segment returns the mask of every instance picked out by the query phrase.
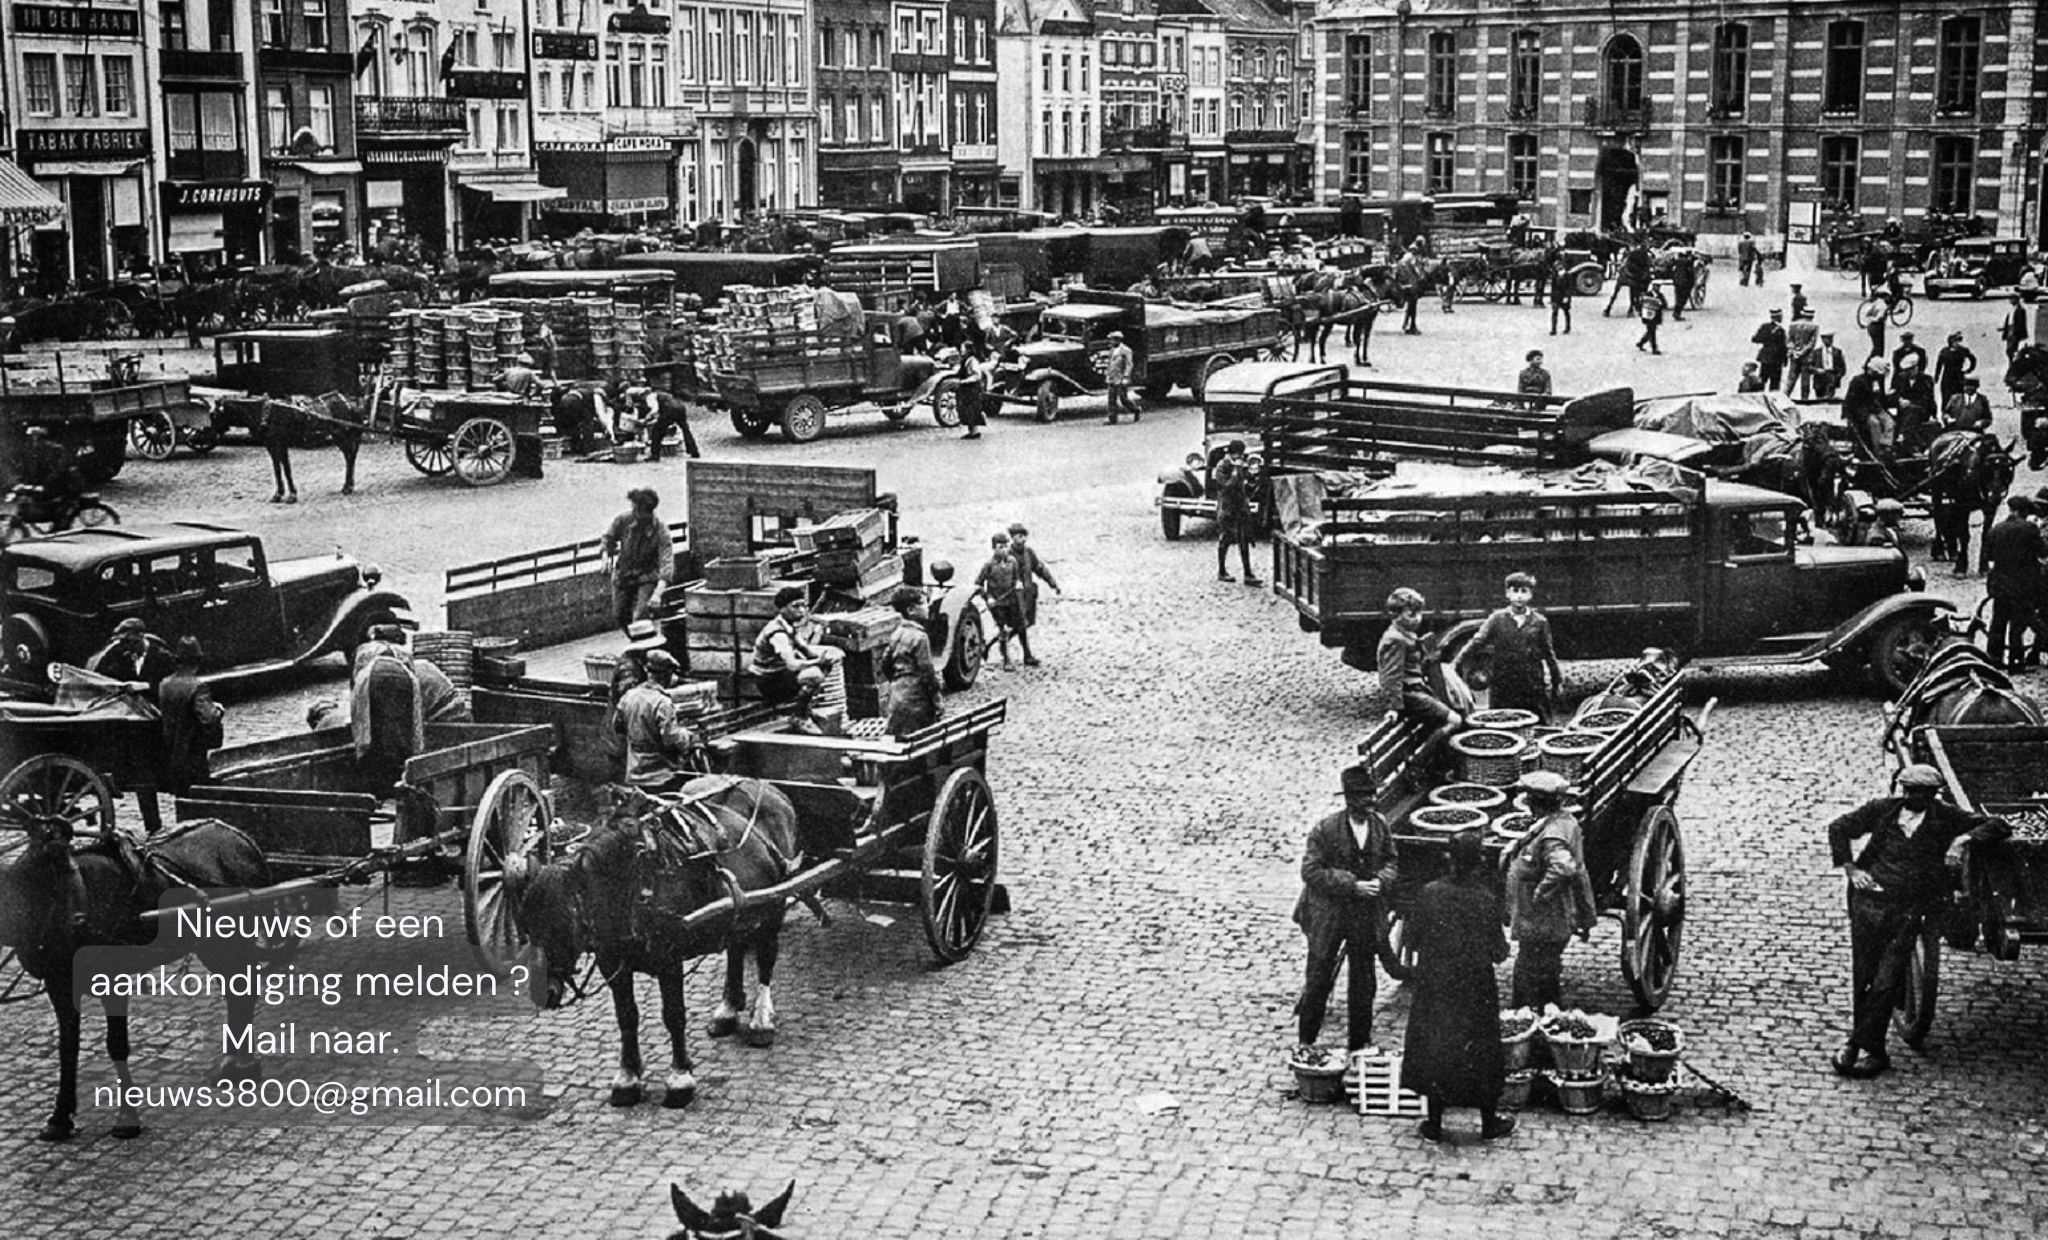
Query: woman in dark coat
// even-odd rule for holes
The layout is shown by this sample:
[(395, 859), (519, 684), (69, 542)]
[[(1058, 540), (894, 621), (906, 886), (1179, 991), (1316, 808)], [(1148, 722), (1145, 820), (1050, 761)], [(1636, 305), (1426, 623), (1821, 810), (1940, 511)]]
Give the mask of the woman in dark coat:
[(1443, 1140), (1442, 1119), (1447, 1106), (1476, 1107), (1482, 1114), (1482, 1139), (1495, 1140), (1514, 1132), (1515, 1121), (1496, 1114), (1506, 1072), (1499, 1032), (1499, 996), (1493, 967), (1508, 956), (1499, 902), (1486, 869), (1480, 832), (1470, 831), (1454, 836), (1449, 845), (1451, 873), (1424, 886), (1408, 922), (1417, 957), (1414, 998), (1405, 1037), (1400, 1085), (1427, 1098), (1428, 1117), (1418, 1129), (1429, 1141)]

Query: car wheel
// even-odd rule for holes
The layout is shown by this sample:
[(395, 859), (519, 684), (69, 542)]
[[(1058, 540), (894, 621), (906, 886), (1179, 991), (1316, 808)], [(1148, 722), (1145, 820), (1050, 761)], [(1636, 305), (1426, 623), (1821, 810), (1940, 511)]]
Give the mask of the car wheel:
[[(952, 428), (960, 425), (960, 418), (957, 389), (954, 385), (949, 384), (940, 387), (933, 393), (932, 406), (934, 420), (941, 428)], [(903, 415), (898, 416), (907, 416), (908, 411), (906, 407)]]
[(1870, 666), (1879, 688), (1896, 699), (1912, 683), (1941, 639), (1941, 633), (1934, 617), (1923, 613), (1910, 613), (1892, 618), (1877, 631), (1870, 643)]
[[(1183, 514), (1179, 510), (1163, 506), (1160, 511), (1162, 534), (1167, 541), (1177, 541), (1180, 537)], [(1166, 491), (1166, 498), (1180, 498), (1180, 492), (1177, 487)]]
[(1195, 381), (1191, 386), (1193, 395), (1198, 403), (1204, 400), (1208, 384), (1213, 375), (1225, 368), (1236, 363), (1236, 358), (1228, 353), (1219, 353), (1208, 358), (1203, 364)]
[(986, 645), (979, 613), (971, 607), (962, 612), (949, 644), (949, 652), (943, 674), (944, 687), (950, 691), (960, 691), (970, 688), (977, 680), (985, 659)]
[(41, 682), (50, 659), (51, 648), (47, 631), (39, 620), (26, 614), (15, 613), (0, 622), (0, 663), (14, 679)]
[(1035, 409), (1037, 419), (1043, 423), (1051, 423), (1058, 419), (1060, 404), (1060, 397), (1058, 388), (1054, 381), (1047, 379), (1040, 382), (1035, 395)]
[(781, 419), (781, 430), (788, 442), (809, 443), (819, 438), (825, 426), (827, 411), (823, 401), (813, 395), (806, 393), (791, 398), (784, 408)]
[(766, 437), (773, 428), (773, 421), (769, 416), (757, 410), (734, 407), (729, 415), (735, 429), (743, 438), (758, 439)]

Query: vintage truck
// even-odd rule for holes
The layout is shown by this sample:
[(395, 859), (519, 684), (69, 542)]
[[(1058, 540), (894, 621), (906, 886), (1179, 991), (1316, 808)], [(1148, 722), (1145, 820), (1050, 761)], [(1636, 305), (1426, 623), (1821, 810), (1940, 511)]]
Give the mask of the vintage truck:
[(1164, 399), (1176, 386), (1187, 387), (1199, 401), (1211, 375), (1241, 360), (1282, 360), (1288, 335), (1279, 310), (1268, 307), (1224, 310), (1194, 309), (1146, 301), (1134, 295), (1093, 290), (1073, 290), (1065, 303), (1047, 308), (1039, 320), (1041, 338), (1020, 346), (1015, 357), (998, 366), (992, 393), (1001, 401), (1029, 404), (1041, 422), (1055, 421), (1065, 397), (1100, 394), (1106, 390), (1104, 371), (1111, 346), (1110, 333), (1119, 331), (1135, 356), (1133, 384), (1152, 400)]
[[(1279, 475), (1361, 470), (1393, 475), (1360, 495), (1321, 498), (1313, 521), (1274, 537), (1273, 591), (1294, 604), (1300, 625), (1360, 669), (1371, 669), (1386, 624), (1385, 599), (1397, 587), (1416, 588), (1428, 601), (1443, 658), (1453, 659), (1500, 600), (1505, 574), (1520, 569), (1539, 578), (1537, 605), (1550, 617), (1558, 648), (1568, 659), (1633, 657), (1646, 647), (1665, 647), (1697, 665), (1822, 663), (1837, 668), (1868, 667), (1881, 687), (1894, 694), (1910, 682), (1942, 634), (1951, 604), (1919, 593), (1925, 580), (1898, 549), (1800, 544), (1803, 504), (1793, 497), (1664, 466), (1656, 478), (1589, 478), (1585, 462), (1638, 449), (1647, 431), (1598, 429), (1633, 401), (1626, 389), (1532, 409), (1506, 409), (1442, 419), (1429, 435), (1419, 394), (1394, 402), (1356, 383), (1347, 397), (1277, 398), (1267, 404), (1264, 435), (1268, 470)], [(1381, 437), (1381, 424), (1407, 423), (1396, 464)]]
[(932, 357), (901, 352), (894, 336), (895, 314), (868, 311), (857, 333), (836, 335), (814, 328), (751, 331), (727, 330), (705, 342), (713, 347), (699, 349), (715, 404), (726, 407), (736, 430), (745, 438), (761, 438), (777, 425), (787, 440), (807, 444), (823, 434), (831, 413), (874, 405), (891, 421), (903, 421), (917, 404), (930, 401), (939, 426), (958, 425), (958, 410), (949, 390), (940, 393), (941, 373)]
[(1347, 367), (1337, 364), (1250, 360), (1226, 368), (1210, 377), (1203, 394), (1204, 436), (1199, 450), (1190, 452), (1181, 466), (1158, 474), (1159, 493), (1155, 498), (1165, 539), (1178, 540), (1185, 519), (1214, 520), (1217, 508), (1212, 474), (1232, 440), (1244, 440), (1260, 471), (1251, 501), (1255, 520), (1270, 521), (1270, 493), (1264, 482), (1262, 459), (1257, 450), (1261, 414), (1266, 402), (1277, 396), (1300, 396), (1322, 391), (1342, 390), (1350, 375)]

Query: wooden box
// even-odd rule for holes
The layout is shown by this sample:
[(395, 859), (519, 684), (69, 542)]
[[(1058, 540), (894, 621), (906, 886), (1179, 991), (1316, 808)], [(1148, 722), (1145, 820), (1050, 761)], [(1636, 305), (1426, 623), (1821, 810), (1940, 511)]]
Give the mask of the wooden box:
[(710, 588), (722, 590), (755, 590), (765, 585), (769, 579), (768, 566), (759, 559), (750, 557), (725, 557), (714, 559), (705, 565), (705, 580)]
[(703, 588), (686, 590), (683, 596), (684, 613), (693, 617), (728, 617), (733, 614), (738, 595), (738, 591)]

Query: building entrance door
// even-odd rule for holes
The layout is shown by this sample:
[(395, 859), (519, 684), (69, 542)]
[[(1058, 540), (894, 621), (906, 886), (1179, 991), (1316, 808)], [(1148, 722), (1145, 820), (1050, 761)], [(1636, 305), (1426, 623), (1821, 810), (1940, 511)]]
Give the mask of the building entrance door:
[(1595, 174), (1598, 189), (1596, 225), (1603, 231), (1631, 227), (1627, 214), (1630, 195), (1641, 179), (1636, 153), (1624, 147), (1604, 147), (1599, 153)]

